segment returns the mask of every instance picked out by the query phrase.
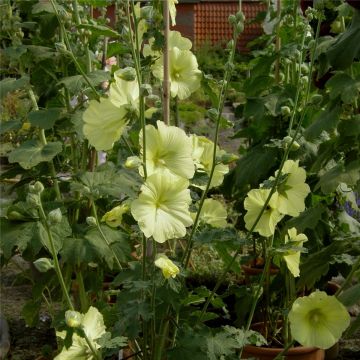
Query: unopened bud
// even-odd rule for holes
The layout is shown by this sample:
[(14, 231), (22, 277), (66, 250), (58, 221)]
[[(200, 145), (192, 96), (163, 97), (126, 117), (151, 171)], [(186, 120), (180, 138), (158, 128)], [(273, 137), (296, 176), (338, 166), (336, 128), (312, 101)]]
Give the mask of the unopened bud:
[(236, 161), (240, 158), (236, 155), (231, 153), (225, 153), (218, 159), (222, 164), (226, 164), (226, 165), (231, 163), (232, 162)]
[(39, 272), (44, 273), (48, 271), (49, 270), (54, 268), (53, 262), (51, 259), (47, 258), (40, 258), (33, 262), (33, 263), (35, 267)]
[(281, 113), (283, 116), (287, 116), (291, 114), (291, 111), (289, 107), (287, 106), (282, 106), (281, 109)]
[(82, 316), (79, 312), (71, 310), (69, 310), (65, 312), (65, 320), (68, 327), (75, 328), (80, 327), (82, 320)]
[(70, 53), (67, 48), (65, 44), (61, 42), (57, 42), (56, 44), (55, 42), (55, 47), (57, 51), (63, 54), (67, 54)]
[(245, 16), (243, 12), (242, 11), (238, 11), (236, 14), (236, 18), (238, 22), (244, 22), (245, 20)]
[(315, 94), (311, 96), (310, 102), (313, 104), (320, 104), (322, 102), (323, 98), (324, 97), (320, 94)]
[(132, 156), (128, 157), (124, 165), (125, 167), (129, 169), (138, 168), (141, 164), (142, 162), (139, 157), (135, 156)]
[(152, 93), (152, 88), (150, 84), (141, 84), (140, 88), (140, 92), (142, 96), (150, 96)]
[(126, 81), (134, 81), (136, 78), (136, 72), (134, 68), (130, 67), (125, 67), (127, 68), (121, 69), (115, 72), (115, 75)]
[(41, 182), (37, 181), (38, 182), (34, 182), (36, 183), (32, 185), (30, 183), (29, 188), (30, 193), (37, 194), (39, 194), (43, 192), (44, 188), (43, 184)]
[(244, 30), (244, 24), (243, 22), (239, 22), (236, 24), (236, 28), (235, 29), (238, 34), (242, 33)]
[(38, 194), (33, 193), (29, 193), (28, 195), (27, 193), (26, 201), (28, 204), (34, 207), (39, 207), (40, 203), (40, 198)]
[(62, 214), (60, 208), (57, 208), (57, 209), (50, 211), (48, 215), (48, 220), (51, 226), (52, 225), (53, 225), (61, 223), (62, 218)]
[(210, 108), (207, 112), (207, 117), (208, 115), (209, 119), (215, 122), (216, 122), (219, 114), (217, 109), (213, 108)]
[(97, 226), (97, 222), (95, 218), (91, 216), (90, 216), (86, 218), (86, 223), (90, 226)]
[(291, 151), (295, 151), (299, 149), (300, 147), (299, 143), (296, 141), (292, 142), (292, 137), (290, 136), (285, 136), (283, 140), (284, 147), (286, 150), (291, 143), (291, 147), (290, 149)]
[(231, 14), (230, 16), (229, 14), (228, 20), (230, 25), (235, 25), (237, 21), (237, 20), (235, 15)]

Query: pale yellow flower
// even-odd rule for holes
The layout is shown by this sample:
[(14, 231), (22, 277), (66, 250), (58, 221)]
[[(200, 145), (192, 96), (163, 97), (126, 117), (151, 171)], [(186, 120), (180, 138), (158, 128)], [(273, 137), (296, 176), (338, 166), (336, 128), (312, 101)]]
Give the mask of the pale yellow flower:
[(88, 140), (90, 144), (96, 148), (96, 150), (109, 150), (112, 148), (115, 141), (119, 140), (128, 122), (126, 119), (126, 109), (123, 107), (116, 107), (109, 99), (101, 98), (99, 102), (95, 100), (91, 100), (88, 107), (83, 114), (83, 122), (84, 120), (83, 131), (84, 135)]
[[(181, 50), (176, 47), (174, 47), (169, 49), (170, 84), (170, 92), (172, 97), (177, 97), (182, 100), (187, 98), (200, 87), (201, 77), (201, 72), (198, 68), (197, 60), (194, 54), (188, 50)], [(152, 69), (153, 75), (163, 81), (163, 57), (160, 57), (155, 63)]]
[(163, 276), (167, 279), (171, 278), (169, 277), (175, 278), (176, 276), (180, 271), (178, 267), (164, 254), (158, 254), (156, 259), (154, 263), (155, 265), (156, 266), (162, 270)]
[[(199, 172), (203, 171), (210, 175), (211, 170), (213, 162), (214, 143), (210, 140), (205, 137), (200, 136), (192, 135), (192, 146), (193, 144), (192, 154), (196, 167)], [(215, 165), (215, 167), (212, 179), (210, 184), (210, 188), (218, 186), (222, 184), (224, 177), (229, 171), (229, 166), (221, 163)], [(225, 154), (225, 151), (220, 149), (217, 145), (217, 155)], [(202, 189), (205, 189), (205, 186), (194, 185)]]
[[(298, 161), (291, 160), (287, 160), (284, 164), (282, 171), (282, 175), (287, 175), (286, 180), (279, 186), (277, 190), (279, 194), (278, 199), (278, 210), (283, 214), (289, 215), (295, 217), (305, 210), (305, 199), (310, 192), (310, 187), (305, 183), (306, 177), (306, 171), (298, 165)], [(278, 171), (274, 174), (277, 175)]]
[[(227, 226), (227, 212), (225, 208), (221, 202), (217, 200), (211, 199), (205, 199), (203, 206), (200, 213), (200, 222), (202, 222), (218, 228), (223, 228)], [(193, 217), (195, 218), (196, 212)]]
[(295, 300), (289, 314), (290, 328), (292, 337), (303, 346), (316, 347), (323, 349), (327, 349), (334, 345), (340, 338), (343, 332), (350, 325), (350, 316), (347, 310), (343, 304), (339, 302), (335, 296), (330, 296), (321, 291), (316, 291), (308, 296), (301, 297)]
[[(283, 257), (289, 270), (293, 275), (294, 277), (298, 277), (300, 274), (299, 266), (300, 264), (300, 259), (301, 251), (296, 251), (291, 250), (286, 253)], [(290, 243), (288, 244), (297, 247), (302, 247), (304, 242), (306, 242), (308, 239), (306, 235), (301, 233), (297, 234), (296, 228), (292, 228), (288, 230), (288, 235), (285, 235), (285, 244)]]
[[(248, 193), (246, 198), (244, 202), (244, 207), (247, 211), (244, 217), (246, 230), (250, 230), (251, 229), (260, 213), (270, 192), (270, 189), (251, 189)], [(278, 194), (274, 193), (271, 198), (267, 206), (260, 219), (255, 227), (253, 231), (257, 232), (264, 237), (268, 237), (274, 234), (276, 225), (284, 216), (277, 210)]]
[(178, 4), (178, 0), (169, 0), (169, 9), (170, 15), (172, 26), (175, 26), (176, 24), (176, 4)]
[(102, 222), (106, 222), (107, 225), (111, 227), (116, 227), (120, 225), (121, 225), (123, 215), (129, 210), (129, 206), (127, 204), (123, 204), (113, 208), (113, 209), (104, 214), (101, 220)]
[(127, 69), (120, 69), (114, 73), (114, 79), (115, 81), (111, 84), (109, 92), (109, 99), (115, 106), (119, 107), (125, 107), (127, 111), (131, 111), (138, 112), (139, 106), (139, 86), (137, 80), (129, 81), (124, 80), (120, 75)]
[[(170, 49), (174, 47), (176, 47), (181, 50), (190, 50), (192, 47), (192, 43), (189, 39), (182, 36), (180, 32), (176, 31), (170, 31), (169, 38), (169, 47)], [(154, 57), (158, 57), (162, 56), (162, 52), (160, 51), (156, 51), (152, 50), (152, 47), (155, 41), (155, 38), (150, 38), (148, 44), (145, 44), (143, 48), (143, 56), (145, 57), (150, 56)]]
[(147, 238), (153, 236), (154, 240), (160, 243), (166, 242), (166, 240), (184, 237), (186, 233), (186, 227), (191, 225), (193, 221), (190, 215), (189, 208), (191, 201), (190, 192), (188, 188), (189, 184), (188, 180), (174, 175), (168, 172), (158, 172), (149, 176), (144, 184), (141, 188), (141, 192), (137, 200), (133, 201), (131, 205), (131, 212), (133, 216), (138, 222), (139, 227)]
[[(165, 171), (167, 170), (174, 174), (184, 178), (189, 179), (193, 177), (195, 171), (195, 167), (192, 158), (192, 151), (191, 140), (182, 129), (174, 126), (167, 126), (161, 121), (157, 121), (157, 129), (151, 125), (147, 125), (145, 130), (146, 134), (146, 158), (147, 176), (159, 171)], [(142, 131), (140, 134), (139, 140), (141, 148), (140, 152), (143, 153), (142, 144)]]
[[(99, 350), (100, 346), (96, 341), (104, 335), (106, 331), (102, 314), (94, 307), (91, 306), (85, 315), (81, 315), (81, 322), (80, 327), (82, 328), (92, 345), (95, 350)], [(60, 354), (55, 357), (54, 360), (95, 360), (93, 355), (88, 344), (84, 338), (74, 333), (72, 336), (72, 345), (68, 348), (63, 348)], [(58, 332), (57, 336), (65, 340), (66, 332)]]

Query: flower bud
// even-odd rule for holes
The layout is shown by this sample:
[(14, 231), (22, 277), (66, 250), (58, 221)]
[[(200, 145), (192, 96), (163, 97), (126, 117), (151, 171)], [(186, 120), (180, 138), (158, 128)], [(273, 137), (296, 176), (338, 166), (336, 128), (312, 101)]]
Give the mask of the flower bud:
[(35, 267), (39, 272), (44, 273), (48, 271), (49, 270), (54, 268), (53, 262), (51, 259), (45, 258), (40, 258), (33, 262), (33, 263)]
[(213, 108), (211, 108), (207, 111), (207, 115), (212, 121), (216, 122), (219, 114), (217, 109)]
[(281, 113), (283, 116), (287, 116), (291, 114), (291, 111), (289, 107), (287, 106), (282, 106), (281, 109)]
[(111, 227), (116, 227), (120, 225), (122, 221), (122, 217), (124, 213), (126, 213), (129, 209), (129, 205), (127, 204), (123, 204), (118, 206), (117, 206), (108, 212), (104, 214), (104, 215), (101, 220), (102, 222), (106, 222), (107, 225)]
[(126, 68), (116, 71), (115, 75), (116, 75), (122, 79), (126, 81), (134, 81), (136, 78), (136, 72), (134, 68), (130, 67), (126, 67)]
[(320, 104), (322, 102), (323, 98), (324, 97), (320, 94), (313, 94), (311, 97), (310, 102), (313, 104)]
[(230, 16), (229, 14), (228, 21), (230, 25), (235, 25), (237, 21), (237, 20), (235, 15), (231, 14)]
[(238, 22), (235, 29), (237, 31), (235, 32), (239, 34), (242, 33), (244, 30), (244, 23), (242, 22)]
[(28, 195), (27, 193), (26, 201), (28, 204), (34, 207), (39, 207), (40, 205), (40, 198), (38, 194), (30, 193)]
[(95, 218), (91, 216), (90, 216), (86, 218), (86, 223), (90, 226), (97, 226), (97, 222)]
[(10, 220), (25, 220), (26, 218), (26, 217), (17, 211), (13, 210), (8, 212), (7, 217)]
[(32, 185), (29, 185), (29, 189), (30, 193), (37, 194), (39, 194), (43, 192), (44, 188), (43, 184), (41, 182), (37, 181), (38, 182), (34, 182), (36, 183)]
[(142, 96), (150, 96), (152, 93), (152, 88), (150, 84), (141, 84), (140, 88), (140, 92)]
[(61, 223), (62, 218), (62, 214), (60, 208), (57, 208), (57, 209), (50, 211), (48, 215), (48, 220), (51, 226), (52, 225), (53, 225)]
[(132, 156), (128, 157), (124, 165), (125, 167), (129, 169), (138, 168), (141, 164), (142, 162), (139, 157), (135, 156)]
[(291, 144), (291, 146), (290, 150), (293, 151), (295, 151), (299, 149), (300, 147), (299, 143), (296, 141), (295, 140), (292, 144), (291, 143), (292, 141), (292, 137), (290, 136), (285, 136), (283, 140), (283, 145), (285, 149)]
[(80, 327), (82, 320), (82, 316), (79, 312), (71, 310), (69, 310), (65, 312), (65, 319), (67, 326), (71, 327), (72, 328), (76, 328)]
[(176, 276), (180, 271), (178, 267), (164, 254), (159, 254), (156, 259), (154, 265), (155, 263), (155, 266), (161, 269), (164, 277), (167, 279), (171, 278), (169, 277), (175, 278)]
[(236, 14), (236, 20), (239, 22), (244, 22), (245, 20), (245, 16), (243, 12), (242, 11), (238, 11)]

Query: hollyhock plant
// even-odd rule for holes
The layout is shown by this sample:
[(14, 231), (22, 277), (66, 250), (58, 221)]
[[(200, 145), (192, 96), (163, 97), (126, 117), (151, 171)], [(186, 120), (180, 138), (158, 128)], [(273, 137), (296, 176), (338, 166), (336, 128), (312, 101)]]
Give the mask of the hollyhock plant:
[(190, 215), (189, 208), (191, 201), (190, 192), (188, 188), (189, 184), (188, 180), (171, 174), (170, 172), (157, 172), (147, 177), (146, 181), (141, 187), (141, 192), (138, 198), (131, 203), (131, 212), (138, 224), (141, 230), (147, 238), (152, 236), (156, 242), (162, 243), (170, 239), (174, 239), (184, 237), (186, 233), (186, 227), (192, 225), (193, 221)]
[[(278, 201), (278, 194), (275, 192), (272, 196), (269, 202), (267, 207), (263, 213), (260, 219), (253, 230), (266, 238), (274, 234), (276, 225), (284, 217), (279, 211), (277, 207)], [(244, 207), (247, 212), (244, 217), (246, 230), (250, 230), (255, 222), (261, 211), (270, 192), (270, 189), (253, 189), (248, 192), (244, 202)]]
[[(190, 179), (194, 176), (195, 168), (192, 156), (192, 147), (191, 140), (182, 129), (174, 126), (167, 126), (161, 121), (157, 121), (157, 129), (152, 125), (147, 125), (145, 129), (146, 135), (146, 162), (147, 176), (159, 171), (169, 171), (174, 174), (186, 179)], [(140, 147), (142, 144), (142, 132), (139, 137)], [(141, 155), (143, 151), (141, 147)]]
[(343, 332), (350, 325), (350, 316), (344, 305), (334, 296), (330, 296), (321, 291), (316, 291), (308, 296), (301, 297), (295, 300), (289, 313), (291, 333), (294, 339), (304, 346), (313, 346), (323, 349), (327, 349), (334, 345), (340, 338)]
[[(301, 252), (299, 251), (289, 250), (283, 257), (289, 270), (295, 278), (296, 277), (300, 276), (300, 271), (299, 269)], [(288, 235), (285, 235), (285, 244), (291, 245), (295, 247), (302, 247), (304, 242), (308, 240), (307, 236), (304, 234), (297, 234), (296, 228), (292, 228), (288, 230)]]
[(160, 268), (162, 270), (163, 276), (167, 279), (171, 278), (169, 277), (175, 278), (176, 276), (180, 271), (180, 269), (164, 254), (158, 254), (154, 263), (156, 267)]

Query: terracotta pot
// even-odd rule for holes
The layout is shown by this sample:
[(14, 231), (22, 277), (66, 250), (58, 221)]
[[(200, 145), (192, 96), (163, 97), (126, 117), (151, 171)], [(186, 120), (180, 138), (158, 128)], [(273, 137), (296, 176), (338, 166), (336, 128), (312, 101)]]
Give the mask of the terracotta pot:
[[(289, 360), (323, 360), (325, 355), (325, 351), (314, 347), (304, 347), (300, 346), (298, 347), (290, 348), (287, 353), (285, 358)], [(284, 349), (280, 348), (273, 348), (259, 347), (248, 345), (244, 347), (242, 355), (242, 359), (255, 358), (261, 360), (272, 360)]]

